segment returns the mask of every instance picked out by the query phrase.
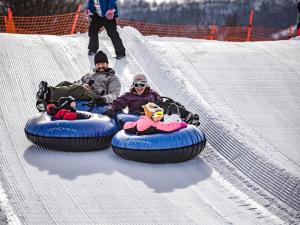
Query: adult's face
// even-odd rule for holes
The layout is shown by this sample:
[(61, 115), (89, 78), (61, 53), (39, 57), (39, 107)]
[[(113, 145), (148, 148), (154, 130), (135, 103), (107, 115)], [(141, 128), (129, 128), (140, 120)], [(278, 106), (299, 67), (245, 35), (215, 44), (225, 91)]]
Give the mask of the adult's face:
[(95, 65), (96, 71), (101, 71), (99, 72), (105, 71), (108, 67), (108, 63), (104, 62), (100, 62), (102, 63), (98, 63)]

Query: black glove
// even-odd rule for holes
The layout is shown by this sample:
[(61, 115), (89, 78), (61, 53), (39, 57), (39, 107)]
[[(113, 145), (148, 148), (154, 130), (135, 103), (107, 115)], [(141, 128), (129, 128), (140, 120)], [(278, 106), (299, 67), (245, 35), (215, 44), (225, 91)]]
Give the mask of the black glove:
[(116, 113), (115, 112), (111, 110), (108, 110), (104, 112), (101, 114), (104, 115), (111, 117), (109, 118), (115, 118), (116, 117)]
[(102, 96), (101, 96), (96, 99), (95, 100), (96, 105), (98, 106), (102, 106), (106, 104), (106, 98)]
[(92, 86), (94, 84), (94, 80), (89, 80), (88, 83), (89, 86)]
[(101, 96), (96, 99), (92, 100), (85, 104), (83, 105), (86, 105), (90, 107), (98, 106), (102, 106), (106, 104), (106, 98)]

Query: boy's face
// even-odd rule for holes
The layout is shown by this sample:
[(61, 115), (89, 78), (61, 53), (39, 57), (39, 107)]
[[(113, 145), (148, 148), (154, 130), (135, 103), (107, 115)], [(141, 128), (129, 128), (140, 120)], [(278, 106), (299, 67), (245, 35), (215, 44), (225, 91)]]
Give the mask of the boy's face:
[(104, 62), (99, 62), (101, 63), (98, 63), (95, 65), (96, 71), (105, 71), (108, 67), (108, 63)]

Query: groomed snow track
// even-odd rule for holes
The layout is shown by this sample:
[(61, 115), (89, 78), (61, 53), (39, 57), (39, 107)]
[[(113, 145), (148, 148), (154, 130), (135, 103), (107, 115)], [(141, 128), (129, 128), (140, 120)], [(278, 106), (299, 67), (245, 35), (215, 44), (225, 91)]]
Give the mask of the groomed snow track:
[[(151, 79), (161, 93), (166, 96), (171, 96), (180, 102), (183, 102), (190, 110), (199, 114), (202, 122), (202, 128), (207, 136), (208, 141), (217, 151), (240, 171), (259, 186), (270, 194), (268, 197), (264, 194), (260, 193), (264, 198), (273, 198), (271, 203), (275, 204), (290, 216), (300, 219), (300, 184), (299, 171), (300, 167), (299, 160), (299, 150), (295, 149), (296, 154), (296, 158), (288, 159), (275, 149), (273, 149), (265, 154), (262, 152), (257, 152), (253, 149), (246, 147), (248, 143), (242, 142), (226, 129), (230, 129), (227, 124), (222, 124), (215, 118), (217, 114), (211, 114), (206, 111), (210, 107), (206, 107), (197, 100), (199, 93), (195, 94), (190, 92), (189, 88), (186, 88), (186, 79), (181, 79), (187, 75), (183, 73), (177, 68), (172, 67), (174, 65), (180, 67), (180, 61), (177, 61), (172, 65), (168, 64), (160, 59), (164, 57), (164, 52), (160, 47), (153, 44), (147, 44), (147, 49), (145, 49), (145, 42), (141, 36), (136, 35), (126, 35), (126, 41), (131, 44), (131, 48), (135, 49), (134, 56), (143, 68), (147, 74), (150, 74)], [(289, 81), (300, 85), (300, 66), (298, 65), (294, 68), (288, 68), (287, 71), (296, 71), (296, 78)], [(290, 55), (297, 55), (290, 64), (294, 66), (294, 63), (300, 55), (299, 40), (291, 46), (295, 46), (294, 52)], [(283, 163), (281, 167), (273, 163), (273, 160), (268, 160), (268, 153), (277, 159), (278, 164)], [(184, 53), (184, 50), (178, 52), (188, 58), (193, 56)], [(294, 123), (300, 125), (300, 117), (299, 115)], [(298, 108), (300, 105), (299, 98), (295, 96), (296, 101)], [(210, 84), (203, 78), (197, 77), (204, 80), (203, 86)], [(207, 46), (208, 50), (217, 47), (214, 43), (211, 47)], [(192, 82), (192, 79), (187, 79), (187, 83)], [(280, 63), (280, 61), (275, 59), (274, 63)], [(215, 61), (216, 68), (220, 62)], [(293, 92), (294, 86), (290, 86)], [(289, 168), (283, 167), (288, 164)], [(255, 68), (255, 61), (252, 66)], [(264, 82), (268, 85), (268, 80)], [(295, 94), (300, 94), (297, 90)], [(273, 146), (267, 146), (269, 147), (274, 148)], [(297, 138), (299, 141), (299, 134)], [(167, 42), (168, 38), (164, 41)], [(266, 58), (266, 61), (270, 59)], [(229, 125), (235, 125), (234, 123)]]
[[(202, 155), (189, 162), (171, 165), (155, 165), (132, 162), (121, 159), (114, 154), (111, 148), (102, 151), (85, 153), (67, 153), (53, 151), (28, 143), (23, 130), (26, 122), (36, 112), (34, 99), (39, 80), (47, 80), (51, 86), (63, 80), (74, 81), (91, 69), (86, 55), (87, 35), (58, 37), (52, 36), (36, 36), (0, 34), (0, 113), (0, 140), (1, 184), (5, 193), (0, 205), (4, 214), (6, 223), (19, 224), (174, 224), (297, 224), (299, 220), (299, 199), (300, 187), (298, 165), (291, 162), (276, 151), (261, 152), (248, 144), (248, 139), (244, 141), (229, 130), (226, 120), (218, 119), (218, 114), (213, 113), (201, 98), (201, 90), (206, 90), (204, 86), (196, 91), (190, 89), (189, 80), (163, 56), (164, 52), (148, 38), (144, 38), (135, 29), (125, 28), (120, 32), (128, 54), (125, 60), (116, 61), (110, 57), (111, 66), (115, 68), (122, 83), (123, 91), (127, 90), (134, 74), (141, 72), (146, 73), (149, 78), (151, 86), (162, 94), (176, 99), (201, 116), (201, 127), (207, 135), (208, 143)], [(109, 56), (113, 55), (113, 48), (106, 34), (102, 32), (100, 36), (102, 48)]]

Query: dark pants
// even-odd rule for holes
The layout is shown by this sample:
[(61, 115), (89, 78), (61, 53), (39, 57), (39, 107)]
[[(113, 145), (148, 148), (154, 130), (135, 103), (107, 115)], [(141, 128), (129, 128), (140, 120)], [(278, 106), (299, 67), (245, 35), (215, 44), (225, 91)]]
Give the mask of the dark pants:
[(77, 100), (81, 99), (84, 100), (91, 100), (95, 99), (95, 95), (93, 91), (90, 89), (86, 87), (81, 85), (73, 84), (67, 81), (63, 81), (54, 87), (49, 86), (50, 92), (50, 102), (56, 102), (58, 101), (60, 97), (66, 97), (71, 96)]
[(122, 41), (117, 30), (116, 21), (115, 17), (113, 20), (109, 20), (105, 17), (101, 17), (97, 15), (93, 15), (90, 23), (89, 30), (89, 36), (90, 38), (88, 48), (89, 49), (95, 52), (99, 49), (99, 43), (98, 34), (100, 27), (104, 26), (107, 32), (107, 33), (111, 40), (113, 44), (115, 50), (115, 54), (118, 55), (125, 55), (125, 49), (123, 45)]

